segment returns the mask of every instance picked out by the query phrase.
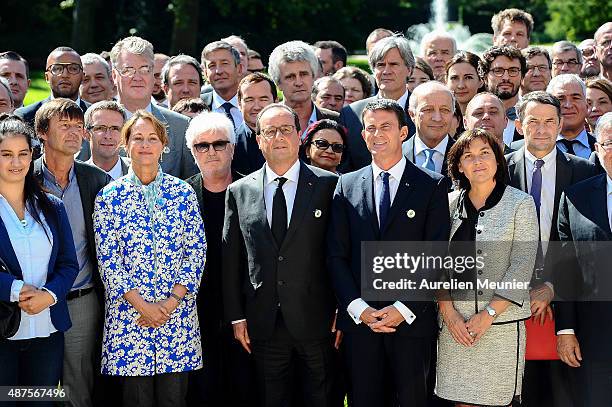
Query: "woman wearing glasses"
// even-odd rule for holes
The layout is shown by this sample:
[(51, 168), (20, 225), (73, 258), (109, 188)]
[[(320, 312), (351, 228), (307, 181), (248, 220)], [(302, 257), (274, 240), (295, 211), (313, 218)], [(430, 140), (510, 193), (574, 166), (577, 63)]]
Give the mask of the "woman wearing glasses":
[(184, 406), (187, 383), (187, 372), (202, 367), (202, 355), (199, 324), (196, 309), (196, 297), (205, 260), (206, 244), (203, 226), (195, 193), (187, 183), (162, 172), (159, 162), (168, 140), (165, 126), (150, 113), (139, 109), (122, 128), (122, 143), (132, 161), (128, 174), (104, 188), (96, 199), (94, 218), (99, 267), (105, 290), (106, 311), (103, 338), (102, 361), (102, 374), (124, 377), (123, 398), (124, 404), (138, 406)]
[[(19, 305), (20, 321), (17, 330), (7, 338), (0, 338), (0, 386), (56, 386), (61, 378), (64, 347), (63, 333), (70, 328), (71, 323), (65, 298), (78, 273), (78, 264), (70, 226), (64, 206), (60, 200), (43, 191), (33, 175), (32, 154), (32, 141), (35, 136), (33, 131), (17, 116), (2, 114), (0, 118), (0, 258), (7, 269), (0, 265), (0, 301)], [(37, 406), (54, 405), (50, 402), (36, 402)]]
[(302, 146), (303, 157), (312, 165), (337, 174), (337, 168), (341, 161), (343, 153), (346, 147), (346, 129), (335, 121), (328, 119), (324, 119), (316, 122), (307, 128), (304, 134), (304, 142)]

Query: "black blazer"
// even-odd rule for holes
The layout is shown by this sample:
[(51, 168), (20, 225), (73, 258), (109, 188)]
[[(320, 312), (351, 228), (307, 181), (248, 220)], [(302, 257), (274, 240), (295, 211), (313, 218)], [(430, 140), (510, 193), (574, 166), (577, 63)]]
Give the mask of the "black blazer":
[[(349, 333), (359, 329), (347, 312), (348, 305), (354, 300), (361, 297), (361, 241), (448, 241), (450, 232), (450, 219), (447, 189), (443, 177), (430, 171), (418, 168), (408, 160), (400, 184), (389, 213), (387, 223), (383, 229), (379, 228), (374, 199), (374, 186), (372, 167), (368, 166), (340, 177), (334, 195), (331, 221), (327, 239), (328, 249), (328, 264), (339, 305), (337, 327)], [(423, 337), (434, 335), (437, 329), (435, 303), (431, 302), (403, 302), (417, 317), (411, 325), (403, 323), (398, 326), (396, 333), (400, 335)], [(375, 302), (368, 303), (378, 309), (393, 303)], [(408, 210), (413, 210), (416, 215), (411, 218), (407, 216)]]
[[(559, 237), (557, 227), (557, 220), (559, 208), (559, 202), (562, 192), (572, 185), (576, 183), (596, 175), (596, 169), (593, 164), (582, 158), (569, 154), (564, 153), (557, 147), (556, 162), (556, 171), (554, 205), (549, 241), (558, 241)], [(525, 163), (525, 148), (521, 147), (520, 149), (506, 156), (509, 173), (509, 185), (528, 193), (527, 184), (527, 177)], [(550, 246), (551, 250), (547, 251), (545, 260), (544, 273), (541, 282), (547, 281), (551, 281), (552, 263), (556, 251), (554, 246)]]
[(249, 128), (244, 121), (235, 131), (236, 142), (232, 164), (232, 168), (233, 170), (246, 175), (251, 173), (261, 168), (265, 164), (265, 159), (257, 143), (255, 132)]
[(605, 170), (602, 165), (601, 165), (597, 154), (596, 151), (593, 151), (590, 156), (588, 160), (596, 166), (598, 174), (604, 173), (606, 171)]
[[(377, 99), (377, 95), (357, 101), (343, 108), (338, 119), (339, 123), (346, 127), (348, 131), (347, 148), (343, 155), (343, 160), (339, 168), (340, 172), (345, 173), (363, 168), (371, 163), (371, 155), (362, 137), (363, 124), (361, 116), (365, 107), (369, 102)], [(415, 126), (408, 113), (408, 108), (410, 93), (404, 107), (409, 130), (409, 138), (413, 136), (416, 131)]]
[[(416, 159), (414, 149), (415, 136), (411, 138), (405, 141), (402, 146), (402, 150), (405, 157), (411, 162), (416, 164)], [(454, 145), (455, 141), (452, 137), (448, 137), (448, 141), (444, 156), (443, 163), (440, 174), (448, 178), (448, 162), (447, 158), (451, 147)]]
[(272, 335), (275, 325), (275, 316), (280, 307), (286, 327), (297, 341), (318, 340), (328, 338), (334, 316), (335, 303), (325, 262), (326, 256), (325, 237), (328, 224), (333, 193), (337, 179), (335, 174), (302, 163), (292, 214), (286, 236), (281, 246), (277, 246), (267, 221), (264, 194), (265, 167), (230, 185), (226, 195), (225, 221), (222, 240), (224, 261), (223, 266), (223, 290), (225, 317), (230, 321), (246, 318), (251, 338), (265, 340)]
[[(16, 109), (14, 113), (20, 117), (30, 125), (34, 128), (35, 115), (39, 108), (45, 103), (52, 100), (50, 96), (38, 102)], [(84, 114), (88, 108), (91, 105), (80, 98), (80, 106)]]
[[(74, 167), (76, 177), (79, 188), (83, 211), (85, 218), (85, 224), (89, 254), (93, 272), (93, 281), (97, 290), (103, 290), (103, 286), (98, 272), (96, 250), (93, 223), (93, 216), (95, 199), (99, 191), (111, 181), (110, 176), (100, 169), (92, 165), (75, 160)], [(42, 169), (43, 156), (34, 162), (34, 175), (44, 186), (44, 181)], [(105, 297), (99, 296), (100, 301)], [(99, 295), (103, 291), (98, 291)]]
[[(612, 261), (612, 254), (609, 249), (612, 238), (608, 217), (606, 199), (607, 191), (606, 186), (607, 174), (600, 174), (570, 187), (562, 194), (558, 219), (558, 231), (565, 257), (560, 260), (555, 275), (555, 293), (560, 297), (576, 301), (557, 302), (556, 330), (567, 329), (574, 329), (580, 344), (584, 360), (601, 360), (612, 361), (612, 348), (608, 345), (612, 333), (612, 325), (606, 319), (612, 312), (612, 301), (586, 301), (596, 298), (601, 294), (609, 299), (612, 288), (612, 276), (610, 272)], [(599, 292), (592, 292), (595, 286), (599, 288)], [(588, 245), (583, 242), (600, 242)]]

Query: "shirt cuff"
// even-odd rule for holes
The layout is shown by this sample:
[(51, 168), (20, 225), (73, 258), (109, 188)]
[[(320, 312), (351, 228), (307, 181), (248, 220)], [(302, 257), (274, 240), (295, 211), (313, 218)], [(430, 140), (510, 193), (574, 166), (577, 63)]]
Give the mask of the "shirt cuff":
[(543, 283), (545, 284), (545, 285), (551, 289), (553, 297), (554, 299), (554, 287), (552, 283), (547, 281)]
[(231, 322), (233, 326), (234, 325), (237, 324), (241, 322), (245, 322), (247, 320), (245, 319), (238, 319), (240, 320), (235, 320)]
[(557, 332), (557, 335), (567, 335), (569, 334), (574, 335), (575, 333), (574, 329), (562, 329)]
[(18, 302), (19, 300), (19, 296), (20, 292), (25, 284), (23, 280), (20, 280), (14, 279), (11, 286), (10, 297), (10, 302)]
[(400, 313), (403, 316), (405, 321), (410, 325), (416, 319), (416, 315), (406, 306), (401, 302), (400, 301), (396, 301), (393, 305)]
[(54, 301), (50, 306), (52, 306), (56, 304), (57, 302), (57, 296), (50, 290), (44, 287), (42, 287), (41, 290), (43, 290), (47, 292), (52, 296)]
[(347, 311), (355, 323), (356, 325), (361, 323), (360, 317), (363, 312), (369, 307), (368, 303), (361, 298), (357, 298), (350, 303), (347, 308)]

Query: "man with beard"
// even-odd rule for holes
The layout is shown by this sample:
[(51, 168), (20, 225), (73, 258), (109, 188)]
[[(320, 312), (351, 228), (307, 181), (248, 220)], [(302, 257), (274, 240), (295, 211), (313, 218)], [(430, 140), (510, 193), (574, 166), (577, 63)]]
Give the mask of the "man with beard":
[(154, 66), (153, 71), (155, 83), (154, 84), (152, 96), (155, 103), (162, 106), (167, 107), (167, 102), (166, 95), (162, 87), (161, 73), (163, 68), (166, 63), (170, 58), (169, 56), (161, 53), (155, 53), (154, 56)]
[(548, 53), (544, 48), (536, 47), (529, 47), (521, 51), (526, 60), (527, 71), (521, 83), (520, 93), (522, 97), (531, 92), (536, 91), (544, 91), (551, 79), (552, 62)]
[(13, 51), (8, 51), (0, 53), (0, 77), (4, 78), (8, 81), (13, 97), (14, 108), (16, 109), (22, 107), (25, 95), (30, 85), (31, 81), (29, 78), (29, 67), (27, 61), (17, 53)]
[(84, 113), (89, 105), (86, 102), (82, 101), (79, 95), (79, 88), (83, 79), (83, 68), (80, 55), (73, 49), (69, 47), (58, 47), (51, 52), (48, 57), (46, 62), (45, 79), (51, 89), (51, 95), (47, 98), (41, 101), (16, 110), (14, 113), (21, 117), (29, 124), (33, 127), (35, 115), (39, 108), (45, 103), (56, 98), (66, 98), (75, 101)]
[(596, 44), (594, 39), (586, 39), (579, 44), (578, 47), (582, 55), (582, 61), (583, 59), (580, 75), (581, 78), (585, 79), (593, 77), (598, 77), (601, 71), (601, 67), (598, 58), (597, 60)]
[(601, 65), (601, 76), (609, 80), (612, 80), (612, 22), (607, 22), (600, 26), (595, 33), (594, 37), (596, 44), (597, 57)]
[(515, 106), (519, 97), (518, 93), (520, 88), (521, 83), (527, 71), (526, 61), (520, 50), (513, 46), (494, 46), (485, 51), (479, 64), (479, 74), (486, 84), (487, 90), (499, 97), (502, 101), (506, 110), (506, 115), (509, 119), (508, 124), (504, 132), (504, 143), (509, 146), (513, 140), (522, 138), (515, 131), (514, 121), (516, 118), (516, 113)]

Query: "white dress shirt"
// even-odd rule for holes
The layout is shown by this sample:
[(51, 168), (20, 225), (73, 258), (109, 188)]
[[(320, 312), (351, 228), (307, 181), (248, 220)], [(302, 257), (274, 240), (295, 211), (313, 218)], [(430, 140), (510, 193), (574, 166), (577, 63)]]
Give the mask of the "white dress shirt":
[[(40, 289), (46, 283), (49, 261), (51, 256), (53, 237), (42, 212), (38, 214), (43, 225), (36, 222), (27, 209), (22, 223), (10, 205), (2, 195), (0, 195), (0, 215), (9, 236), (10, 243), (14, 251), (20, 266), (23, 280), (14, 280), (11, 286), (10, 297), (11, 302), (19, 302), (19, 294), (24, 284), (32, 285)], [(47, 337), (52, 333), (58, 331), (51, 322), (50, 309), (49, 307), (35, 315), (30, 315), (21, 310), (21, 321), (17, 333), (9, 340), (18, 340), (42, 337)], [(55, 303), (58, 299), (51, 291), (45, 290), (51, 294)]]
[[(397, 101), (397, 102), (404, 110), (409, 106), (407, 106), (409, 94), (409, 92), (407, 89), (406, 91)], [(375, 96), (378, 98), (383, 98), (383, 96), (379, 93)]]
[(296, 194), (300, 168), (300, 163), (298, 159), (285, 174), (281, 175), (276, 174), (266, 163), (265, 167), (264, 196), (267, 220), (270, 228), (272, 224), (273, 200), (274, 194), (278, 184), (277, 178), (282, 176), (287, 179), (282, 188), (285, 198), (287, 210), (287, 226), (289, 226)]
[[(121, 159), (119, 158), (118, 158), (116, 163), (113, 168), (109, 171), (105, 171), (113, 180), (117, 180), (119, 178), (123, 176), (122, 171), (121, 163)], [(90, 164), (95, 166), (101, 169), (101, 168), (96, 165), (93, 160), (93, 158), (91, 158), (85, 162), (88, 164)]]
[[(540, 238), (542, 242), (542, 249), (544, 254), (546, 253), (548, 242), (549, 241), (555, 202), (554, 202), (556, 183), (556, 161), (557, 149), (553, 148), (551, 152), (542, 158), (544, 164), (541, 169), (542, 177), (542, 184), (540, 204)], [(533, 173), (535, 166), (536, 157), (531, 154), (526, 148), (525, 151), (525, 165), (527, 186), (527, 190), (531, 193), (531, 189)]]
[[(448, 135), (443, 138), (443, 140), (439, 143), (432, 149), (436, 151), (433, 154), (433, 159), (435, 166), (435, 172), (439, 174), (441, 173), (449, 139)], [(414, 149), (415, 163), (417, 166), (424, 167), (427, 161), (428, 156), (425, 150), (430, 149), (422, 140), (417, 133), (414, 140)]]
[(230, 111), (234, 124), (235, 128), (237, 128), (242, 124), (243, 120), (242, 114), (239, 109), (238, 100), (236, 95), (230, 100), (226, 101), (213, 90), (212, 93), (212, 100), (211, 111), (217, 112), (225, 114), (225, 109), (221, 106), (225, 103), (228, 102), (232, 104)]
[(508, 121), (506, 128), (504, 129), (503, 136), (503, 140), (505, 145), (510, 146), (514, 139), (515, 125), (515, 124), (514, 120), (507, 119), (509, 120)]
[[(120, 102), (122, 101), (117, 102), (123, 105), (121, 106), (124, 106), (124, 110), (126, 117), (126, 121), (130, 119), (133, 115), (135, 113), (130, 111)], [(150, 113), (152, 113), (152, 109), (151, 104), (150, 102), (144, 110)]]
[[(399, 162), (392, 167), (387, 172), (390, 174), (389, 179), (389, 187), (391, 206), (398, 190), (402, 175), (406, 166), (406, 159), (403, 155)], [(378, 211), (378, 205), (382, 191), (383, 184), (381, 174), (384, 171), (372, 161), (372, 166), (374, 185), (374, 201), (378, 220), (380, 224), (380, 219)], [(349, 314), (356, 324), (361, 324), (360, 315), (369, 307), (368, 303), (361, 298), (357, 298), (348, 305), (347, 310)], [(396, 301), (393, 305), (402, 315), (407, 323), (410, 324), (416, 319), (416, 315), (400, 301)]]

